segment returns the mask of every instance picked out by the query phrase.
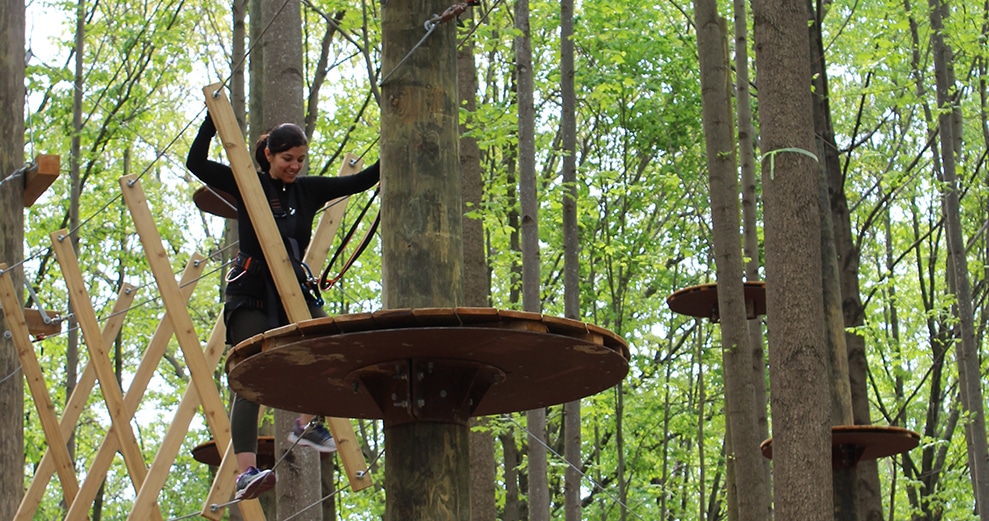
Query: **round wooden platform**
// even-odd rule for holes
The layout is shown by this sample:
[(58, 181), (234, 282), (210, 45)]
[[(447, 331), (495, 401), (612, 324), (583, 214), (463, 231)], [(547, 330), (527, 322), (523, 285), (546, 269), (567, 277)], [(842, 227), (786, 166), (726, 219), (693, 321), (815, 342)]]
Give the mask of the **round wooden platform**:
[[(688, 287), (673, 293), (667, 297), (667, 303), (669, 308), (676, 313), (700, 318), (707, 318), (715, 322), (719, 322), (717, 284), (712, 283)], [(766, 314), (766, 303), (765, 282), (761, 281), (744, 282), (744, 294), (746, 302), (747, 318), (751, 320)]]
[[(212, 466), (217, 467), (221, 464), (222, 456), (221, 452), (217, 448), (215, 440), (212, 439), (192, 449), (191, 454), (195, 460)], [(257, 467), (261, 469), (269, 469), (273, 467), (275, 462), (275, 446), (274, 437), (270, 436), (259, 436), (258, 440)]]
[(234, 197), (223, 191), (203, 186), (194, 191), (193, 200), (196, 206), (201, 210), (211, 214), (230, 219), (237, 219), (236, 204)]
[[(832, 426), (832, 462), (834, 467), (849, 467), (854, 466), (861, 461), (873, 460), (898, 454), (904, 453), (918, 446), (920, 438), (918, 433), (904, 428), (892, 426), (858, 425)], [(772, 438), (768, 438), (760, 446), (762, 453), (767, 459), (772, 459)]]
[(629, 350), (624, 340), (606, 329), (574, 320), (489, 308), (435, 308), (427, 309), (400, 309), (314, 319), (275, 329), (241, 342), (230, 351), (226, 364), (231, 387), (242, 397), (281, 409), (338, 417), (384, 419), (387, 426), (419, 421), (466, 423), (470, 417), (527, 410), (571, 401), (600, 392), (617, 384), (628, 372)]

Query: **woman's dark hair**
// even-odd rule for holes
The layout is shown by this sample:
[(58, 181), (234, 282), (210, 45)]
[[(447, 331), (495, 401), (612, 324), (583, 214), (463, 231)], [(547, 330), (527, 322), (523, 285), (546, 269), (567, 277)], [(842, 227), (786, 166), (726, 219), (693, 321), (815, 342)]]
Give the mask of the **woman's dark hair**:
[(261, 136), (255, 147), (255, 157), (263, 172), (267, 172), (270, 168), (270, 164), (265, 154), (265, 149), (270, 150), (272, 154), (277, 154), (298, 146), (308, 146), (308, 140), (302, 128), (292, 123), (284, 123), (277, 126), (267, 133)]

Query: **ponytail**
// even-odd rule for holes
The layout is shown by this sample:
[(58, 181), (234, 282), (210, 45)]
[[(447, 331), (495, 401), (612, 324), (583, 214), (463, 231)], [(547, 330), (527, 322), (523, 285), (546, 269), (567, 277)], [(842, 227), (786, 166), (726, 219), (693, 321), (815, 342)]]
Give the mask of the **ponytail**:
[(270, 164), (266, 156), (265, 151), (267, 149), (273, 154), (277, 154), (298, 146), (308, 146), (308, 140), (302, 128), (292, 123), (284, 123), (277, 126), (269, 132), (260, 137), (255, 147), (255, 158), (261, 168), (261, 172), (268, 172), (270, 168)]

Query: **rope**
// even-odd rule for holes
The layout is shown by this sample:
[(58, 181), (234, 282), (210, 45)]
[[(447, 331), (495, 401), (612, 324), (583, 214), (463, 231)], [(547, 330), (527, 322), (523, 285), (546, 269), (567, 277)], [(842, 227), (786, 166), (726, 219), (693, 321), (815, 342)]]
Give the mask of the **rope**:
[(385, 75), (379, 84), (379, 86), (383, 86), (395, 71), (399, 69), (407, 60), (425, 41), (433, 32), (439, 24), (430, 24), (428, 20), (426, 23), (427, 32), (419, 41), (402, 59), (389, 73)]
[(370, 229), (363, 239), (361, 243), (344, 264), (336, 277), (328, 279), (330, 270), (344, 249), (349, 243), (356, 231), (357, 227), (361, 222), (366, 214), (378, 193), (380, 188), (379, 184), (344, 238), (340, 245), (334, 253), (328, 264), (320, 277), (319, 284), (320, 289), (325, 291), (334, 285), (344, 274), (370, 243), (371, 238), (375, 232), (380, 221), (380, 211), (375, 217)]

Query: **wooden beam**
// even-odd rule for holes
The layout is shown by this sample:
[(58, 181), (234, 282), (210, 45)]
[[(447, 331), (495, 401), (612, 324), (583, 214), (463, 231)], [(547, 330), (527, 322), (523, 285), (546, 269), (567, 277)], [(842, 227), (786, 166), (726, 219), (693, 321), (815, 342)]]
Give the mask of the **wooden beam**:
[(85, 341), (90, 358), (90, 363), (95, 369), (101, 391), (113, 426), (111, 430), (120, 441), (120, 447), (130, 478), (136, 487), (140, 487), (147, 475), (147, 468), (129, 420), (124, 414), (126, 410), (121, 389), (111, 364), (108, 350), (101, 334), (94, 309), (79, 267), (77, 257), (70, 240), (68, 231), (63, 229), (50, 234), (56, 258), (61, 268), (66, 284), (71, 304)]
[(25, 186), (23, 194), (24, 207), (31, 207), (36, 201), (53, 183), (60, 173), (60, 156), (56, 155), (40, 155), (35, 158), (34, 165), (27, 172), (25, 178)]
[[(197, 389), (207, 424), (218, 443), (228, 443), (230, 439), (230, 426), (223, 403), (213, 379), (212, 370), (206, 360), (201, 345), (168, 258), (141, 184), (135, 176), (124, 176), (119, 180), (125, 202), (129, 209), (166, 310), (166, 316), (171, 323), (188, 367), (193, 384)], [(151, 475), (152, 481), (141, 488), (128, 519), (137, 520), (146, 519), (164, 483), (167, 469), (161, 474)]]
[(270, 205), (258, 180), (256, 171), (231, 105), (223, 91), (222, 84), (216, 83), (204, 88), (207, 106), (225, 150), (239, 190), (262, 248), (266, 262), (284, 306), (289, 322), (296, 323), (312, 318), (296, 277), (295, 272), (271, 212)]
[[(356, 492), (374, 484), (368, 471), (366, 462), (349, 419), (327, 417), (325, 422), (337, 445), (337, 450), (352, 490)], [(322, 266), (325, 262), (332, 244), (332, 240), (338, 229), (350, 197), (341, 200), (330, 202), (318, 221), (314, 235), (304, 257), (306, 264), (312, 266)], [(363, 160), (348, 153), (338, 172), (338, 176), (357, 174), (363, 168)]]
[(29, 338), (27, 328), (10, 274), (6, 264), (0, 264), (0, 299), (4, 312), (5, 322), (12, 336), (12, 340), (20, 360), (23, 374), (28, 383), (48, 445), (52, 449), (56, 468), (65, 498), (70, 501), (74, 499), (78, 492), (78, 484), (71, 458), (68, 452), (65, 438), (61, 433), (53, 402), (47, 388), (42, 370)]
[[(126, 414), (129, 419), (133, 417), (153, 376), (174, 332), (170, 321), (163, 317), (145, 350), (124, 400), (127, 408)], [(70, 505), (65, 520), (84, 519), (99, 490), (102, 481), (112, 462), (119, 445), (115, 436), (106, 436), (100, 446), (90, 466), (87, 478), (84, 482), (76, 501)], [(191, 257), (182, 274), (180, 283), (183, 299), (188, 300), (206, 266), (205, 258), (197, 253)], [(149, 468), (149, 476), (141, 486), (135, 489), (138, 493), (152, 481), (153, 474)], [(154, 519), (162, 519), (157, 504), (152, 504), (152, 515)]]
[[(30, 485), (15, 514), (14, 521), (29, 521), (33, 519), (38, 506), (43, 498), (44, 492), (55, 470), (54, 457), (49, 446), (45, 452), (36, 469)], [(62, 434), (66, 439), (70, 436), (87, 404), (89, 398), (96, 381), (96, 373), (91, 364), (87, 363), (80, 376), (77, 383), (66, 404), (59, 426)], [(104, 325), (102, 333), (105, 343), (110, 344), (121, 329), (127, 312), (134, 300), (137, 288), (129, 284), (123, 284), (110, 316)]]
[[(23, 312), (26, 323), (29, 333), (37, 338), (41, 338), (57, 334), (61, 331), (61, 318), (60, 313), (46, 310), (44, 317), (39, 309), (25, 308)], [(47, 315), (48, 322), (44, 322)]]

